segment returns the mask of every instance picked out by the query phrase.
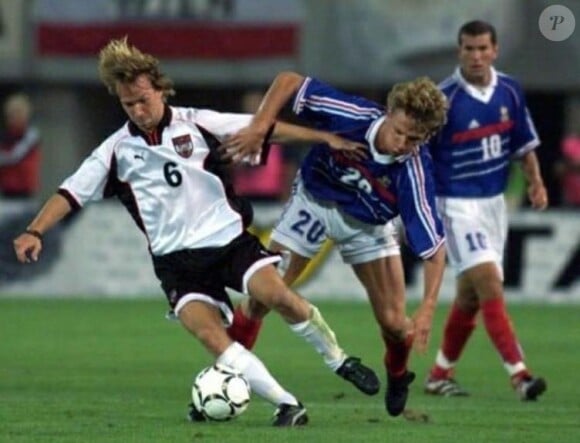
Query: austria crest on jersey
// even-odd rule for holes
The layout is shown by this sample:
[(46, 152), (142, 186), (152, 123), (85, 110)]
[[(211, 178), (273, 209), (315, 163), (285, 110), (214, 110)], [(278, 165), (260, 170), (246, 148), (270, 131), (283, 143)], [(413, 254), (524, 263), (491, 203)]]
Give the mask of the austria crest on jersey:
[(190, 134), (186, 134), (184, 135), (172, 138), (173, 145), (177, 153), (184, 158), (188, 158), (192, 155), (194, 147)]

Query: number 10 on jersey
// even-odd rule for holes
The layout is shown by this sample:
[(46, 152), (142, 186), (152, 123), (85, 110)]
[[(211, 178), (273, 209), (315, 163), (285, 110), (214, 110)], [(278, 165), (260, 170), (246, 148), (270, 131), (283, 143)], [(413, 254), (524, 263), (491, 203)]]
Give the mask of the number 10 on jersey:
[(502, 148), (501, 137), (499, 134), (494, 134), (490, 136), (482, 138), (481, 143), (482, 148), (483, 152), (483, 159), (484, 161), (497, 158), (501, 156), (502, 152)]

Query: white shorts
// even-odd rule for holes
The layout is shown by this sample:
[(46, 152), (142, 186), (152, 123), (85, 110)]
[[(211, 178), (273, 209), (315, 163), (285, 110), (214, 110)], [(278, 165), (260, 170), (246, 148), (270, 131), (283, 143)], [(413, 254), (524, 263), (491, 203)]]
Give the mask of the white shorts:
[(372, 225), (361, 222), (344, 213), (332, 202), (318, 200), (311, 196), (304, 187), (299, 176), (294, 183), (292, 195), (286, 205), (272, 233), (271, 239), (305, 257), (311, 258), (316, 255), (323, 245), (326, 239), (332, 239), (339, 250), (344, 262), (351, 265), (369, 262), (378, 258), (400, 254), (399, 244), (396, 239), (394, 225), (390, 222), (385, 225)]
[(456, 275), (481, 263), (492, 262), (496, 264), (503, 280), (503, 256), (507, 234), (507, 218), (506, 207), (503, 195), (489, 198), (459, 198), (437, 197), (437, 209), (442, 219), (446, 236), (448, 258), (455, 271)]

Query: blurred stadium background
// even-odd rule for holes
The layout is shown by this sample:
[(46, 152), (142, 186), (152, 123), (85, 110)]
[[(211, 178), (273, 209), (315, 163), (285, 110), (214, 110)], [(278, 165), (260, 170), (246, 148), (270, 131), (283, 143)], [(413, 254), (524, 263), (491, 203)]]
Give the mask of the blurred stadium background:
[[(542, 10), (554, 2), (539, 0), (41, 0), (0, 0), (0, 99), (17, 90), (29, 94), (34, 105), (34, 122), (41, 132), (43, 161), (39, 202), (52, 193), (60, 183), (100, 141), (124, 122), (122, 109), (97, 80), (96, 54), (109, 39), (127, 35), (133, 44), (158, 56), (177, 87), (177, 95), (170, 103), (230, 111), (242, 111), (242, 97), (249, 91), (263, 90), (280, 70), (292, 70), (315, 76), (380, 101), (393, 83), (426, 74), (438, 82), (450, 74), (456, 63), (456, 30), (465, 21), (480, 17), (497, 25), (501, 52), (496, 67), (518, 77), (527, 92), (528, 103), (543, 142), (538, 151), (553, 207), (546, 214), (530, 212), (515, 185), (506, 268), (506, 283), (511, 301), (580, 302), (580, 231), (579, 208), (564, 202), (558, 166), (562, 160), (561, 147), (563, 140), (580, 134), (580, 26), (568, 40), (553, 43), (542, 36), (537, 25)], [(3, 225), (0, 258), (0, 295), (112, 296), (162, 296), (151, 270), (144, 239), (121, 208), (113, 202), (90, 207), (64, 227), (47, 236), (44, 260), (24, 270), (13, 261), (10, 242), (13, 230), (23, 229), (29, 214), (7, 220), (10, 203), (0, 200), (0, 221)], [(303, 282), (303, 293), (322, 298), (361, 299), (365, 297), (350, 271), (344, 272), (339, 258), (330, 251)], [(265, 236), (279, 212), (281, 199), (259, 200), (256, 210), (256, 230)], [(408, 259), (410, 297), (420, 296), (420, 266)], [(440, 298), (448, 300), (452, 293), (453, 277), (448, 272)], [(561, 0), (556, 3), (569, 7), (580, 20), (580, 0)]]

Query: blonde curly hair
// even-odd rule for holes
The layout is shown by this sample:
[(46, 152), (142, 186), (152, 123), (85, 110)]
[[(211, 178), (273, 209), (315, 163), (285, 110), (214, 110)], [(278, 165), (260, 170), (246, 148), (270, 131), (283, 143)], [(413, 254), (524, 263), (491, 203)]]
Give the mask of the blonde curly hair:
[(159, 60), (149, 54), (144, 53), (134, 46), (128, 44), (127, 37), (120, 39), (113, 39), (100, 51), (98, 68), (100, 77), (110, 94), (116, 95), (116, 91), (115, 87), (118, 82), (125, 83), (131, 83), (139, 76), (143, 74), (148, 76), (154, 89), (163, 92), (163, 97), (166, 98), (175, 94), (172, 80), (160, 71)]
[(425, 131), (429, 137), (435, 133), (445, 124), (448, 107), (448, 103), (444, 94), (440, 91), (435, 83), (427, 77), (423, 76), (411, 81), (396, 84), (388, 94), (386, 106), (389, 113), (397, 110), (401, 110), (416, 121), (417, 127), (420, 131)]

